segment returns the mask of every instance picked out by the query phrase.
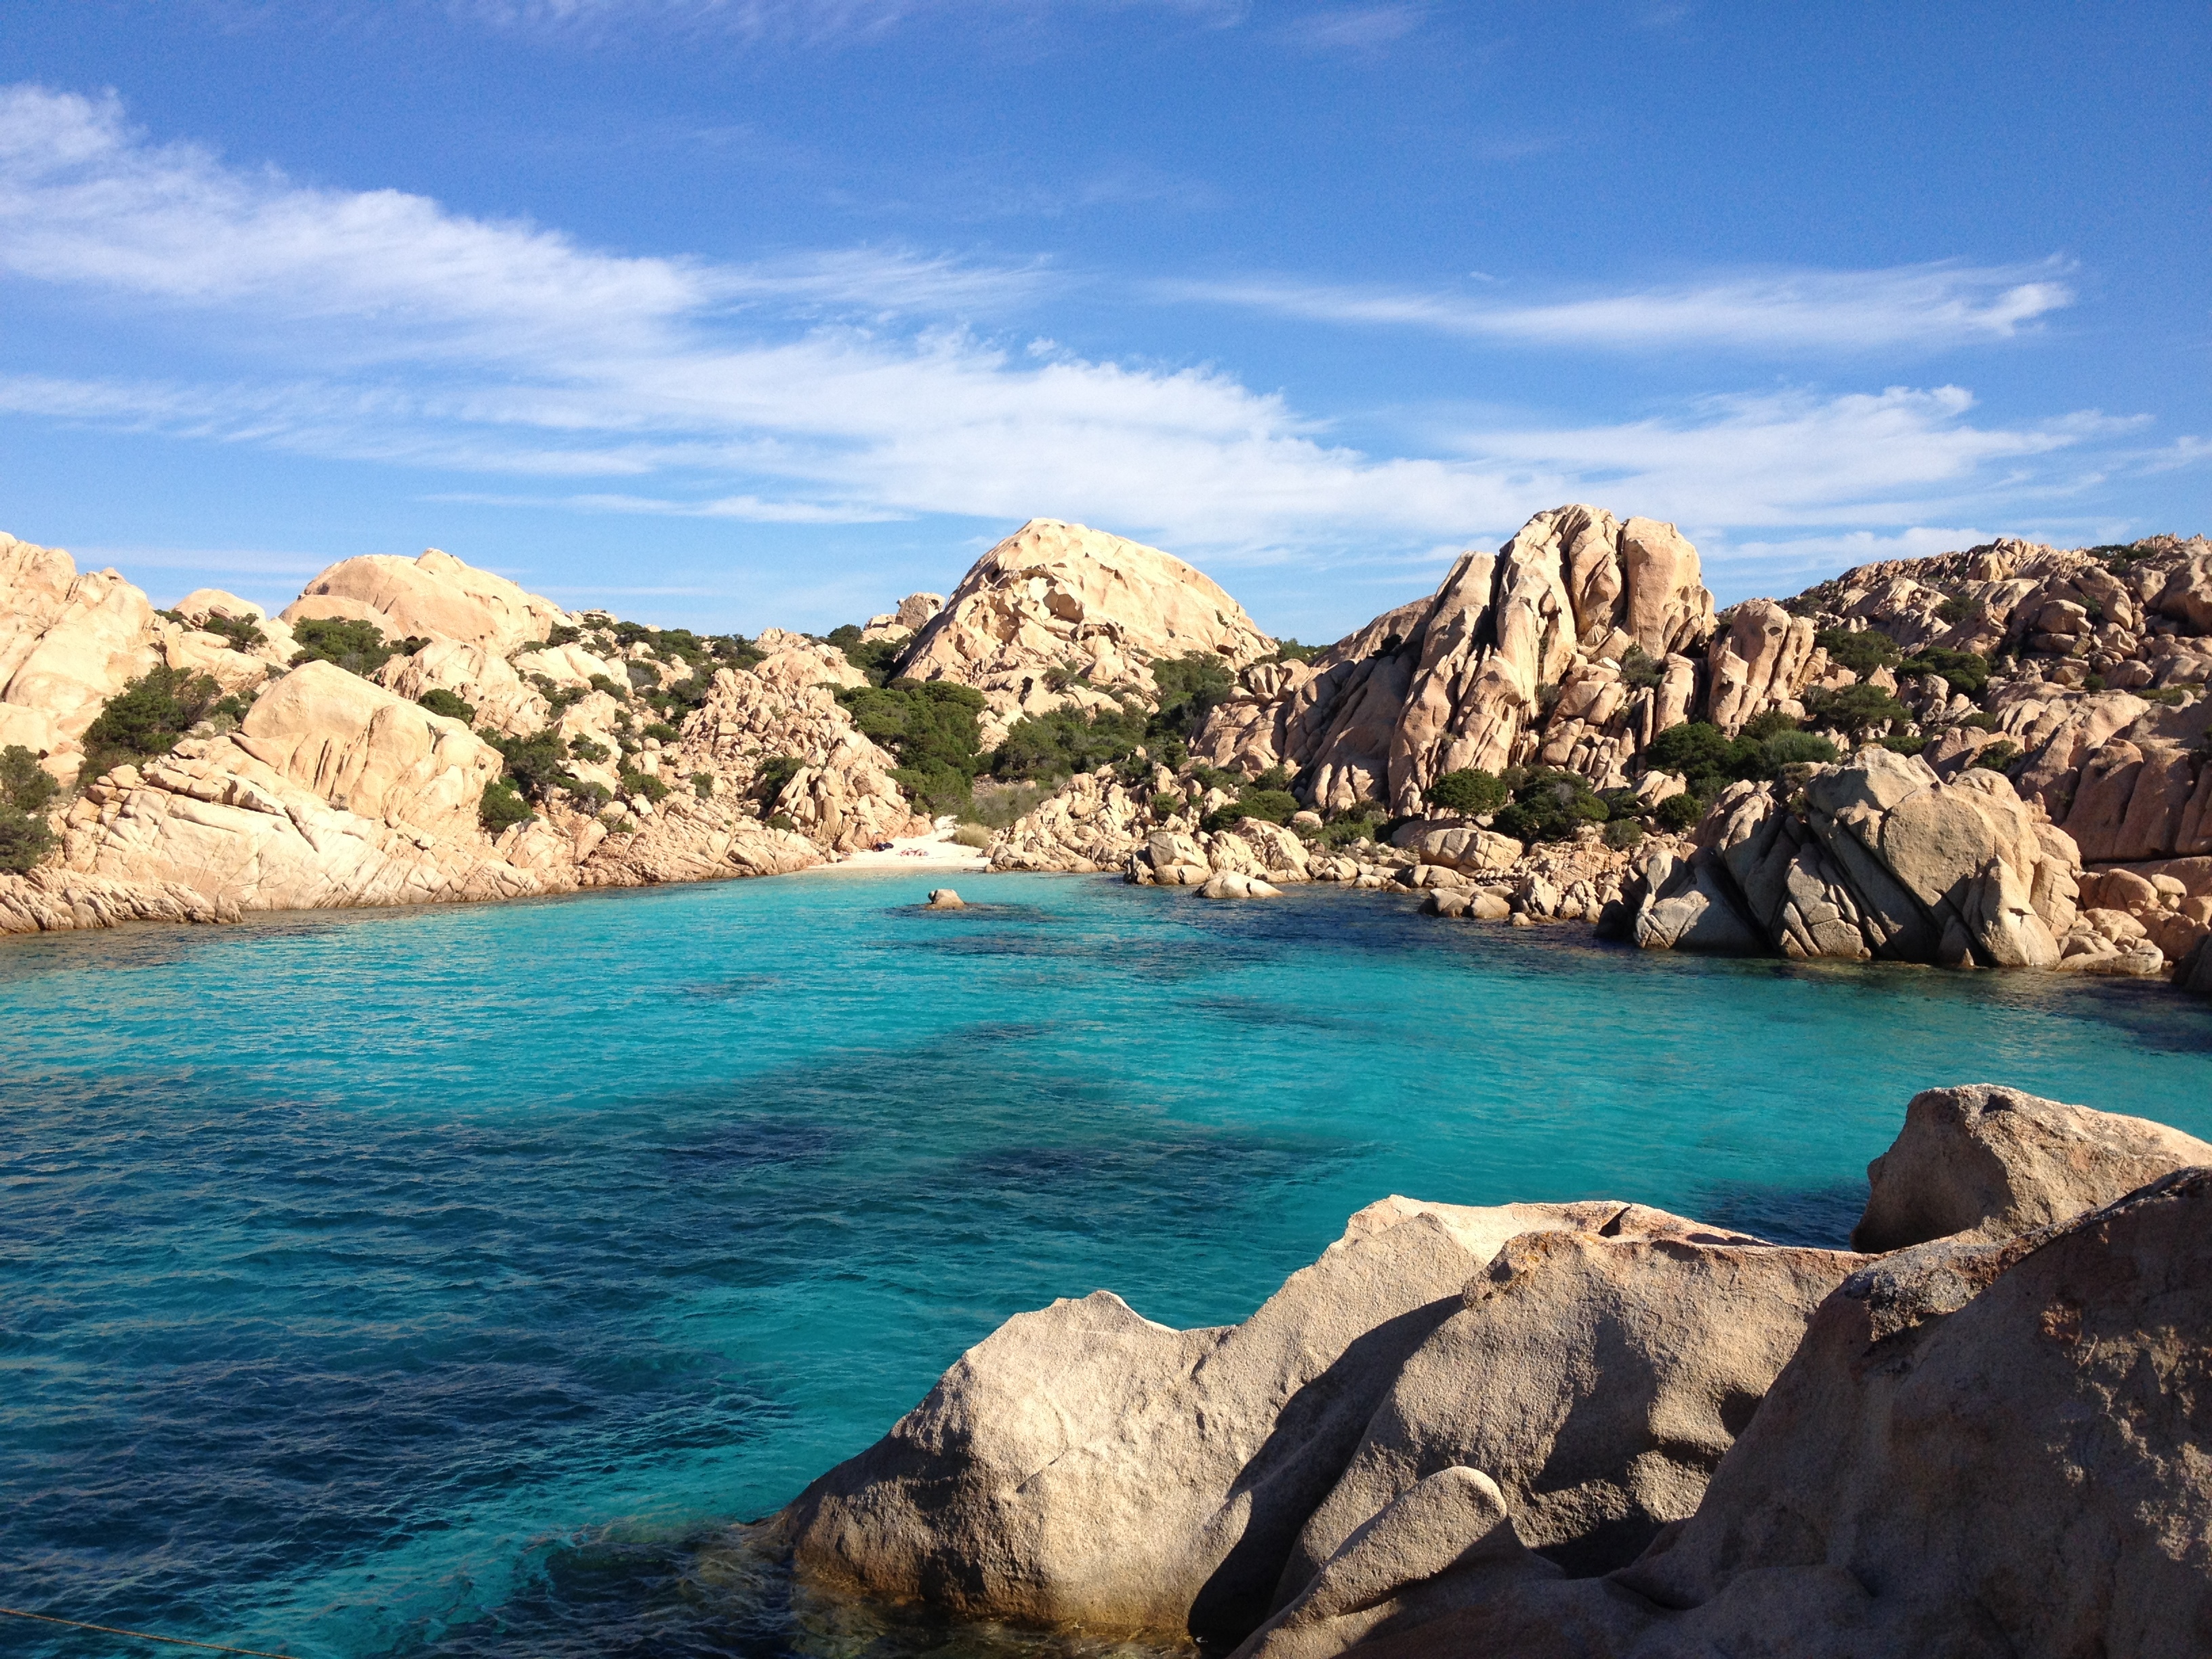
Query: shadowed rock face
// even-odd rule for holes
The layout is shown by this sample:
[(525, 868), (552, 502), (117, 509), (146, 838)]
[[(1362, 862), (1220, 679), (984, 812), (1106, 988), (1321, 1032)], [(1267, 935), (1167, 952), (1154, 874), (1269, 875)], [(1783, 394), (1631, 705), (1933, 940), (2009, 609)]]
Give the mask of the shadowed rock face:
[[(1358, 1524), (1431, 1466), (1473, 1445), (1499, 1450), (1500, 1480), (1543, 1510), (1542, 1541), (1588, 1565), (1619, 1565), (1662, 1522), (1688, 1513), (1705, 1478), (1825, 1292), (1858, 1261), (1838, 1253), (1781, 1249), (1636, 1206), (1592, 1204), (1462, 1209), (1392, 1200), (1355, 1216), (1345, 1237), (1241, 1327), (1182, 1333), (1149, 1323), (1106, 1292), (1017, 1318), (968, 1354), (884, 1442), (813, 1485), (783, 1516), (802, 1572), (886, 1596), (933, 1601), (964, 1613), (1235, 1639), (1251, 1629)], [(1615, 1397), (1584, 1397), (1601, 1375), (1619, 1376), (1622, 1356), (1650, 1377)]]
[(2212, 1146), (2154, 1121), (2049, 1101), (1993, 1085), (1925, 1091), (1909, 1103), (1905, 1127), (1891, 1148), (1869, 1165), (1870, 1200), (1852, 1237), (1855, 1248), (1892, 1251), (1945, 1237), (1970, 1241), (2001, 1239), (2075, 1218), (2185, 1167), (2212, 1164)]
[[(2203, 1654), (2212, 1629), (2212, 1168), (2183, 1168), (2086, 1213), (2081, 1206), (2159, 1161), (2212, 1152), (2169, 1130), (1978, 1085), (1923, 1094), (1875, 1173), (1869, 1221), (1903, 1207), (1956, 1233), (1880, 1257), (1774, 1247), (1629, 1206), (1454, 1209), (1393, 1199), (1354, 1216), (1345, 1237), (1241, 1328), (1181, 1333), (1148, 1323), (1105, 1292), (1016, 1319), (969, 1353), (879, 1446), (823, 1478), (779, 1518), (805, 1576), (983, 1616), (1243, 1638), (1238, 1659), (1495, 1653), (1521, 1659), (1661, 1659), (1758, 1653), (1775, 1659)], [(1487, 1261), (1455, 1296), (1436, 1291), (1474, 1258)]]

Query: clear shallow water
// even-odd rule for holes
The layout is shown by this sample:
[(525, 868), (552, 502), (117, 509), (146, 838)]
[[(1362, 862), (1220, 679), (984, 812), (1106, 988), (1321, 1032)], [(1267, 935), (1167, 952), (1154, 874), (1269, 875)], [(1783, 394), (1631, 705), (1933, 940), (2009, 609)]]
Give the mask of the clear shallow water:
[[(959, 1352), (1011, 1313), (1105, 1285), (1170, 1324), (1239, 1320), (1371, 1200), (1635, 1199), (1798, 1241), (1841, 1243), (1911, 1093), (1939, 1082), (1992, 1079), (2212, 1134), (2212, 1011), (2153, 986), (1699, 961), (1567, 942), (1572, 933), (1436, 923), (1401, 899), (1316, 890), (1239, 906), (1089, 878), (963, 877), (970, 912), (919, 911), (927, 878), (837, 874), (495, 907), (288, 918), (241, 927), (0, 943), (0, 1602), (85, 1620), (307, 1656), (911, 1653), (971, 1640), (850, 1609), (798, 1604), (729, 1534), (879, 1434)], [(160, 1650), (8, 1621), (0, 1645), (30, 1656)]]

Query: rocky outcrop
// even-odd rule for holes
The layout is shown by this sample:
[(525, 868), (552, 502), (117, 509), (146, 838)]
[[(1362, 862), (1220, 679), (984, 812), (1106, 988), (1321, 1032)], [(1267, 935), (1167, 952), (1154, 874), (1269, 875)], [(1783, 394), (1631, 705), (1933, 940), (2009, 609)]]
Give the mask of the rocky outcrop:
[(2002, 1239), (2075, 1218), (2182, 1168), (2212, 1164), (2212, 1146), (2156, 1122), (2041, 1099), (1995, 1085), (1926, 1091), (1911, 1101), (1904, 1129), (1893, 1146), (1869, 1166), (1870, 1200), (1852, 1237), (1855, 1249), (1886, 1252), (1945, 1237), (1976, 1242)]
[[(1240, 1327), (1179, 1332), (1148, 1322), (1107, 1291), (1015, 1318), (967, 1355), (883, 1443), (813, 1484), (783, 1516), (799, 1570), (814, 1579), (969, 1613), (1112, 1628), (1237, 1636), (1265, 1616), (1314, 1513), (1363, 1449), (1362, 1488), (1388, 1485), (1413, 1449), (1389, 1423), (1376, 1427), (1408, 1362), (1449, 1327), (1450, 1351), (1463, 1352), (1468, 1326), (1519, 1322), (1525, 1301), (1503, 1279), (1479, 1300), (1461, 1289), (1513, 1242), (1540, 1254), (1544, 1234), (1590, 1234), (1605, 1248), (1752, 1250), (1770, 1249), (1655, 1211), (1615, 1203), (1464, 1208), (1390, 1199), (1354, 1216), (1343, 1238)], [(1669, 1368), (1683, 1431), (1648, 1468), (1647, 1496), (1692, 1477), (1660, 1471), (1669, 1455), (1710, 1463), (1731, 1433), (1721, 1399), (1730, 1364), (1709, 1354)], [(1813, 1303), (1798, 1275), (1833, 1278), (1823, 1253), (1783, 1251), (1747, 1273), (1709, 1262), (1751, 1305), (1761, 1270), (1787, 1261), (1775, 1291), (1801, 1326)], [(1636, 1511), (1636, 1501), (1590, 1492), (1556, 1505), (1561, 1538), (1581, 1538)], [(1626, 1416), (1601, 1425), (1568, 1407), (1545, 1431), (1569, 1444), (1646, 1449)], [(1747, 1362), (1758, 1388), (1786, 1356), (1788, 1343), (1771, 1359)], [(1500, 1391), (1527, 1362), (1500, 1352)], [(1690, 1400), (1704, 1387), (1715, 1395), (1703, 1423)], [(1512, 1271), (1555, 1280), (1530, 1257)], [(1695, 1503), (1679, 1495), (1658, 1499), (1669, 1510)], [(1448, 1439), (1469, 1414), (1457, 1406)]]
[(115, 881), (64, 870), (40, 868), (21, 875), (0, 873), (0, 934), (22, 934), (108, 928), (139, 922), (206, 924), (239, 920), (240, 913), (235, 904), (216, 902), (183, 884)]
[(2080, 864), (2068, 839), (2039, 821), (1999, 773), (1973, 769), (1945, 784), (1923, 761), (1870, 745), (1848, 763), (1806, 769), (1787, 786), (1741, 782), (1723, 793), (1698, 828), (1690, 858), (1657, 851), (1646, 862), (1633, 935), (1645, 947), (1982, 966), (2057, 967), (2077, 927), (2074, 903)]
[(1238, 1659), (1498, 1653), (1525, 1659), (1658, 1659), (1719, 1652), (1828, 1659), (1905, 1653), (2180, 1656), (2200, 1651), (2212, 1618), (2212, 1432), (2201, 1419), (2212, 1283), (2212, 1169), (2185, 1168), (2082, 1214), (2085, 1168), (2118, 1180), (2155, 1127), (1977, 1088), (1917, 1100), (1861, 1231), (1879, 1231), (1886, 1181), (1942, 1163), (1956, 1134), (2007, 1161), (2005, 1185), (1921, 1224), (1972, 1217), (1968, 1228), (1879, 1258), (1775, 1247), (1630, 1206), (1592, 1205), (1459, 1210), (1394, 1198), (1355, 1216), (1344, 1238), (1240, 1328), (1178, 1333), (1145, 1321), (1106, 1292), (1014, 1319), (968, 1354), (884, 1442), (811, 1486), (774, 1524), (804, 1579), (986, 1617), (1238, 1640)]
[(1303, 798), (1323, 811), (1379, 799), (1401, 815), (1419, 812), (1425, 787), (1444, 772), (1536, 762), (1575, 769), (1606, 787), (1626, 781), (1625, 766), (1656, 732), (1687, 717), (1696, 690), (1696, 665), (1689, 656), (1714, 630), (1713, 600), (1700, 581), (1697, 550), (1670, 526), (1576, 505), (1535, 515), (1498, 554), (1463, 553), (1431, 599), (1388, 613), (1307, 664), (1285, 664), (1247, 673), (1243, 696), (1217, 709), (1194, 741), (1193, 751), (1211, 764), (1255, 775), (1279, 763), (1298, 774)]
[(1014, 720), (1066, 706), (1113, 708), (1123, 696), (1156, 703), (1159, 693), (1149, 665), (1158, 660), (1205, 652), (1233, 671), (1274, 655), (1276, 647), (1225, 592), (1202, 574), (1164, 552), (1085, 527), (1050, 520), (1033, 520), (982, 556), (940, 610), (924, 623), (900, 666), (906, 677), (968, 684), (984, 693), (988, 708), (984, 741), (994, 745)]
[(501, 768), (500, 756), (458, 721), (439, 717), (329, 663), (312, 662), (283, 677), (257, 700), (236, 732), (186, 741), (142, 769), (127, 766), (86, 786), (67, 817), (62, 864), (71, 871), (133, 884), (175, 884), (215, 904), (248, 909), (337, 907), (511, 896), (544, 890), (544, 883), (501, 858), (477, 824), (477, 799)]
[(945, 607), (945, 596), (928, 592), (918, 592), (904, 598), (894, 611), (872, 616), (862, 630), (862, 639), (867, 641), (905, 640), (921, 629)]
[(415, 559), (374, 554), (344, 560), (319, 574), (281, 617), (288, 625), (314, 617), (374, 623), (391, 640), (416, 637), (476, 646), (504, 659), (531, 641), (549, 640), (556, 629), (574, 621), (568, 613), (502, 576), (468, 565), (444, 551), (430, 548)]

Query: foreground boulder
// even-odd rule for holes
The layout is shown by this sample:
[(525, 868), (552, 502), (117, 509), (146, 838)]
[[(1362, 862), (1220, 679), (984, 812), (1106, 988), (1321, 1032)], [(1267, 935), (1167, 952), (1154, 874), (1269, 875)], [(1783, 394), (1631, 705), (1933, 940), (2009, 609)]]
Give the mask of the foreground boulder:
[(1995, 1085), (1925, 1091), (1909, 1103), (1905, 1127), (1890, 1149), (1869, 1165), (1870, 1200), (1852, 1237), (1856, 1249), (1891, 1251), (1944, 1237), (1978, 1241), (2005, 1238), (2081, 1215), (2185, 1167), (2212, 1164), (2212, 1145), (2156, 1122), (2045, 1100)]
[(1386, 1200), (1240, 1328), (1180, 1332), (1150, 1323), (1106, 1292), (1014, 1319), (967, 1355), (882, 1443), (819, 1480), (777, 1520), (805, 1579), (975, 1616), (1240, 1640), (1239, 1659), (1492, 1653), (1519, 1659), (1663, 1659), (1755, 1653), (1773, 1659), (2200, 1655), (2212, 1644), (2212, 1168), (2180, 1168), (2086, 1213), (2116, 1182), (2212, 1149), (2154, 1125), (1978, 1085), (1923, 1094), (1876, 1171), (1863, 1238), (1945, 1233), (1885, 1257), (1774, 1246), (1629, 1205), (1515, 1206), (1478, 1211)]
[[(1014, 1319), (967, 1355), (883, 1443), (814, 1483), (782, 1516), (800, 1571), (817, 1580), (965, 1613), (1232, 1639), (1249, 1630), (1373, 1507), (1466, 1443), (1514, 1446), (1515, 1491), (1559, 1484), (1542, 1472), (1572, 1463), (1587, 1473), (1551, 1497), (1545, 1538), (1571, 1558), (1626, 1558), (1654, 1527), (1694, 1508), (1698, 1490), (1825, 1292), (1857, 1261), (1839, 1253), (1781, 1249), (1640, 1206), (1608, 1203), (1470, 1209), (1391, 1200), (1355, 1215), (1345, 1237), (1240, 1327), (1181, 1332), (1151, 1323), (1106, 1291)], [(1633, 1401), (1585, 1399), (1595, 1361), (1615, 1355), (1624, 1329), (1654, 1377)], [(1446, 1375), (1464, 1362), (1478, 1365), (1455, 1389)], [(1533, 1366), (1529, 1335), (1547, 1333)]]

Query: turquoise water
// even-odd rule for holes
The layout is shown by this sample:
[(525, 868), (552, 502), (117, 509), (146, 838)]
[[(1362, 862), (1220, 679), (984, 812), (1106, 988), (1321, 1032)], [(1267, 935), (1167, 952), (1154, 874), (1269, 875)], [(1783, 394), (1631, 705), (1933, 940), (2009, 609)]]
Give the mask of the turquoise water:
[[(1351, 1211), (1393, 1190), (1456, 1203), (1603, 1196), (1644, 1200), (1790, 1239), (1840, 1243), (1913, 1091), (1988, 1079), (2212, 1134), (2212, 1012), (2157, 985), (1702, 961), (1587, 945), (1579, 929), (1517, 931), (1420, 919), (1407, 899), (1317, 890), (1240, 906), (1085, 878), (962, 878), (969, 912), (918, 910), (927, 879), (839, 873), (471, 908), (341, 915), (0, 944), (0, 1601), (79, 1619), (307, 1656), (861, 1653), (932, 1644), (805, 1606), (726, 1540), (910, 1407), (956, 1354), (1012, 1312), (1104, 1285), (1176, 1325), (1237, 1320), (1338, 1234)], [(131, 1644), (10, 1624), (9, 1652), (82, 1656)]]

